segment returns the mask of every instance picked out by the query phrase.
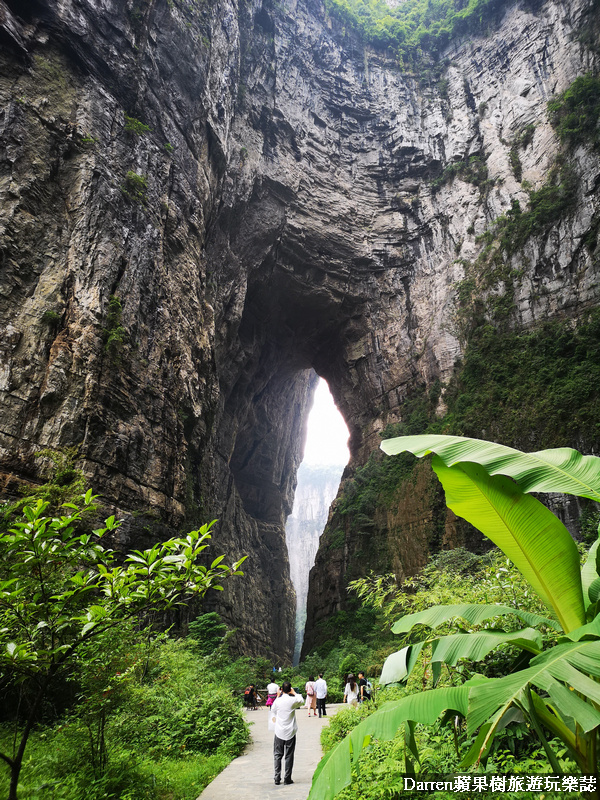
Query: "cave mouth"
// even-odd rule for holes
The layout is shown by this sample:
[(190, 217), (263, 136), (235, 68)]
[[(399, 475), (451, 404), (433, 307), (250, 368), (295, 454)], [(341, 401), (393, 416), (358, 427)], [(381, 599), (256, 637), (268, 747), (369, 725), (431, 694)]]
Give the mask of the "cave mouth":
[(303, 460), (297, 473), (297, 483), (292, 512), (286, 523), (286, 538), (290, 567), (290, 576), (296, 595), (294, 666), (299, 662), (304, 636), (310, 570), (314, 564), (319, 542), (327, 522), (330, 507), (337, 493), (343, 472), (350, 458), (348, 447), (349, 432), (343, 416), (335, 404), (327, 383), (323, 378), (318, 380), (313, 397), (313, 404), (308, 416)]

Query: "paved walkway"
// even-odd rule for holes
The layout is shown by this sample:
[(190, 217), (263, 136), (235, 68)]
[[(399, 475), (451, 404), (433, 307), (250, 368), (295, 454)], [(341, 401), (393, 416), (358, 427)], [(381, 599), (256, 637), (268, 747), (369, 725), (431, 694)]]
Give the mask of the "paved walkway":
[(251, 723), (251, 732), (252, 740), (242, 755), (230, 763), (201, 794), (198, 800), (269, 800), (276, 798), (280, 800), (306, 800), (309, 793), (313, 774), (322, 754), (320, 743), (320, 731), (340, 706), (336, 705), (327, 706), (328, 717), (321, 718), (309, 717), (304, 708), (297, 710), (298, 729), (293, 774), (293, 785), (274, 785), (273, 772), (273, 732), (267, 729), (267, 711), (264, 707), (253, 711), (246, 711), (247, 720)]

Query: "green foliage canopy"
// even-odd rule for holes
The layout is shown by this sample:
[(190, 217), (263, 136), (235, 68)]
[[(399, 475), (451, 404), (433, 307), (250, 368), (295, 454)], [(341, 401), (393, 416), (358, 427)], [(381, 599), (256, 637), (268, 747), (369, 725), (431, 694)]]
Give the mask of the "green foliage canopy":
[(484, 32), (499, 19), (506, 5), (506, 0), (407, 0), (393, 7), (382, 0), (325, 0), (326, 8), (330, 15), (362, 36), (366, 41), (375, 46), (393, 48), (400, 57), (408, 61), (416, 61), (423, 50), (436, 55), (455, 37), (468, 34)]
[(242, 559), (230, 567), (223, 564), (224, 556), (218, 556), (208, 568), (197, 561), (208, 545), (212, 523), (186, 535), (158, 543), (148, 550), (131, 552), (120, 565), (114, 552), (103, 547), (101, 539), (120, 526), (113, 516), (107, 519), (104, 526), (89, 534), (78, 531), (78, 523), (95, 498), (88, 490), (81, 508), (72, 503), (63, 504), (66, 514), (52, 517), (46, 515), (48, 502), (40, 500), (23, 508), (21, 517), (0, 531), (0, 690), (10, 684), (27, 688), (29, 709), (19, 744), (12, 754), (0, 753), (0, 757), (11, 769), (9, 800), (16, 800), (18, 779), (28, 738), (44, 697), (59, 674), (71, 666), (78, 650), (91, 639), (119, 627), (124, 621), (150, 612), (174, 608), (192, 596), (203, 595), (210, 587), (220, 589), (221, 579), (240, 574)]

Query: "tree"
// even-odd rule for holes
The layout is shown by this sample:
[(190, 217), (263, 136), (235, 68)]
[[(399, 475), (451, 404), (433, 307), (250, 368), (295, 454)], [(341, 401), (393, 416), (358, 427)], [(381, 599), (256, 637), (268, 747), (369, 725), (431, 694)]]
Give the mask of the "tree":
[(164, 611), (182, 605), (192, 596), (203, 596), (209, 588), (222, 589), (220, 582), (227, 577), (244, 574), (239, 569), (244, 557), (230, 567), (223, 564), (224, 556), (218, 556), (208, 568), (198, 563), (198, 558), (208, 546), (212, 522), (182, 537), (172, 538), (143, 551), (133, 551), (122, 559), (101, 544), (102, 538), (121, 524), (111, 515), (103, 526), (91, 533), (81, 532), (80, 523), (83, 514), (92, 507), (94, 497), (89, 490), (82, 499), (82, 507), (72, 503), (64, 503), (65, 516), (47, 516), (48, 502), (40, 500), (22, 509), (22, 517), (0, 531), (0, 691), (18, 687), (26, 709), (23, 714), (24, 723), (11, 754), (0, 752), (0, 757), (10, 768), (11, 776), (8, 800), (16, 800), (19, 776), (28, 739), (44, 699), (57, 679), (69, 671), (81, 645), (111, 630), (116, 630), (128, 619), (146, 617), (153, 611)]
[[(488, 754), (495, 734), (516, 708), (527, 718), (543, 746), (553, 771), (561, 772), (558, 760), (543, 730), (560, 739), (583, 774), (597, 776), (600, 721), (600, 569), (597, 540), (581, 570), (577, 548), (566, 527), (530, 492), (562, 492), (600, 501), (600, 457), (584, 456), (568, 447), (526, 454), (498, 444), (462, 437), (425, 435), (401, 437), (384, 441), (381, 448), (390, 455), (408, 451), (419, 457), (434, 453), (432, 465), (445, 490), (447, 505), (489, 537), (514, 563), (548, 607), (549, 617), (527, 613), (509, 606), (485, 605), (438, 606), (401, 618), (391, 629), (396, 633), (408, 632), (418, 623), (434, 629), (451, 619), (462, 619), (473, 625), (512, 614), (530, 627), (508, 633), (498, 628), (434, 637), (405, 648), (389, 657), (384, 666), (380, 682), (385, 684), (402, 680), (411, 672), (425, 643), (431, 644), (433, 670), (439, 672), (442, 663), (455, 664), (461, 658), (479, 661), (500, 644), (514, 644), (526, 654), (527, 665), (497, 679), (476, 676), (460, 686), (437, 688), (390, 703), (362, 722), (323, 759), (314, 777), (309, 800), (329, 800), (350, 782), (352, 764), (372, 738), (389, 739), (404, 724), (408, 751), (418, 760), (413, 730), (415, 722), (431, 724), (446, 710), (466, 717), (468, 734), (478, 733), (475, 743), (460, 765), (466, 769)], [(561, 633), (555, 646), (545, 649), (537, 627), (545, 626)]]

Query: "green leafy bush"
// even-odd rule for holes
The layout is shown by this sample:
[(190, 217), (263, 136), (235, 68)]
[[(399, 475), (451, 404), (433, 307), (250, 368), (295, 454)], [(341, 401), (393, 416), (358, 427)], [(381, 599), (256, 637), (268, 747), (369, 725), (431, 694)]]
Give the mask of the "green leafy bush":
[(124, 185), (121, 188), (122, 193), (130, 202), (142, 205), (146, 203), (148, 187), (148, 180), (146, 176), (137, 173), (131, 170), (126, 173)]
[(484, 160), (479, 156), (475, 155), (466, 160), (460, 160), (449, 164), (445, 167), (440, 176), (433, 181), (431, 185), (433, 191), (437, 191), (445, 184), (451, 182), (454, 177), (458, 177), (465, 182), (484, 188), (489, 185), (487, 167)]
[[(449, 509), (478, 528), (511, 559), (545, 607), (545, 616), (522, 610), (518, 605), (480, 603), (440, 605), (400, 617), (392, 628), (396, 634), (409, 634), (415, 629), (415, 639), (387, 659), (380, 681), (383, 685), (406, 680), (423, 654), (428, 653), (436, 689), (410, 694), (377, 710), (349, 732), (348, 741), (341, 742), (326, 755), (313, 779), (310, 799), (329, 800), (352, 782), (360, 755), (373, 739), (392, 739), (397, 731), (404, 728), (406, 768), (413, 757), (423, 767), (424, 760), (415, 735), (417, 723), (435, 725), (441, 717), (465, 718), (467, 735), (475, 738), (458, 766), (461, 771), (486, 762), (495, 743), (506, 726), (526, 720), (530, 729), (521, 732), (538, 740), (537, 758), (543, 752), (553, 773), (596, 774), (600, 692), (598, 688), (600, 641), (600, 583), (597, 539), (582, 568), (577, 547), (561, 521), (533, 495), (540, 492), (562, 492), (596, 501), (600, 500), (600, 459), (563, 448), (525, 453), (501, 445), (464, 437), (426, 435), (401, 437), (384, 441), (381, 448), (391, 456), (408, 450), (419, 458), (433, 454), (432, 466), (444, 488)], [(465, 682), (438, 685), (442, 665), (455, 668), (461, 660), (481, 662), (499, 645), (516, 646), (522, 654), (509, 669), (501, 670), (501, 677), (489, 678), (476, 673)], [(457, 633), (447, 635), (439, 629), (452, 620), (460, 620)], [(520, 629), (512, 633), (503, 623), (512, 617), (520, 619)], [(555, 631), (554, 639), (544, 641), (541, 631)], [(515, 741), (525, 738), (512, 733), (512, 752), (516, 751)], [(536, 758), (528, 759), (528, 772), (536, 762)]]
[(572, 146), (588, 142), (597, 147), (600, 143), (600, 78), (589, 73), (577, 78), (566, 91), (554, 98), (548, 102), (548, 110), (549, 118), (560, 140), (567, 145)]
[(572, 168), (565, 162), (559, 159), (548, 175), (546, 183), (537, 190), (529, 189), (529, 202), (527, 210), (522, 210), (518, 200), (513, 199), (510, 209), (504, 214), (496, 218), (490, 228), (479, 238), (491, 246), (497, 239), (501, 249), (509, 256), (517, 252), (532, 235), (543, 235), (555, 224), (574, 209), (577, 193), (577, 178)]
[(135, 136), (141, 136), (151, 131), (151, 128), (136, 118), (125, 115), (125, 130), (126, 132)]
[(105, 351), (116, 364), (120, 361), (123, 349), (127, 340), (127, 330), (122, 324), (122, 306), (120, 298), (115, 295), (111, 295), (109, 299), (106, 325), (102, 333), (105, 344)]

